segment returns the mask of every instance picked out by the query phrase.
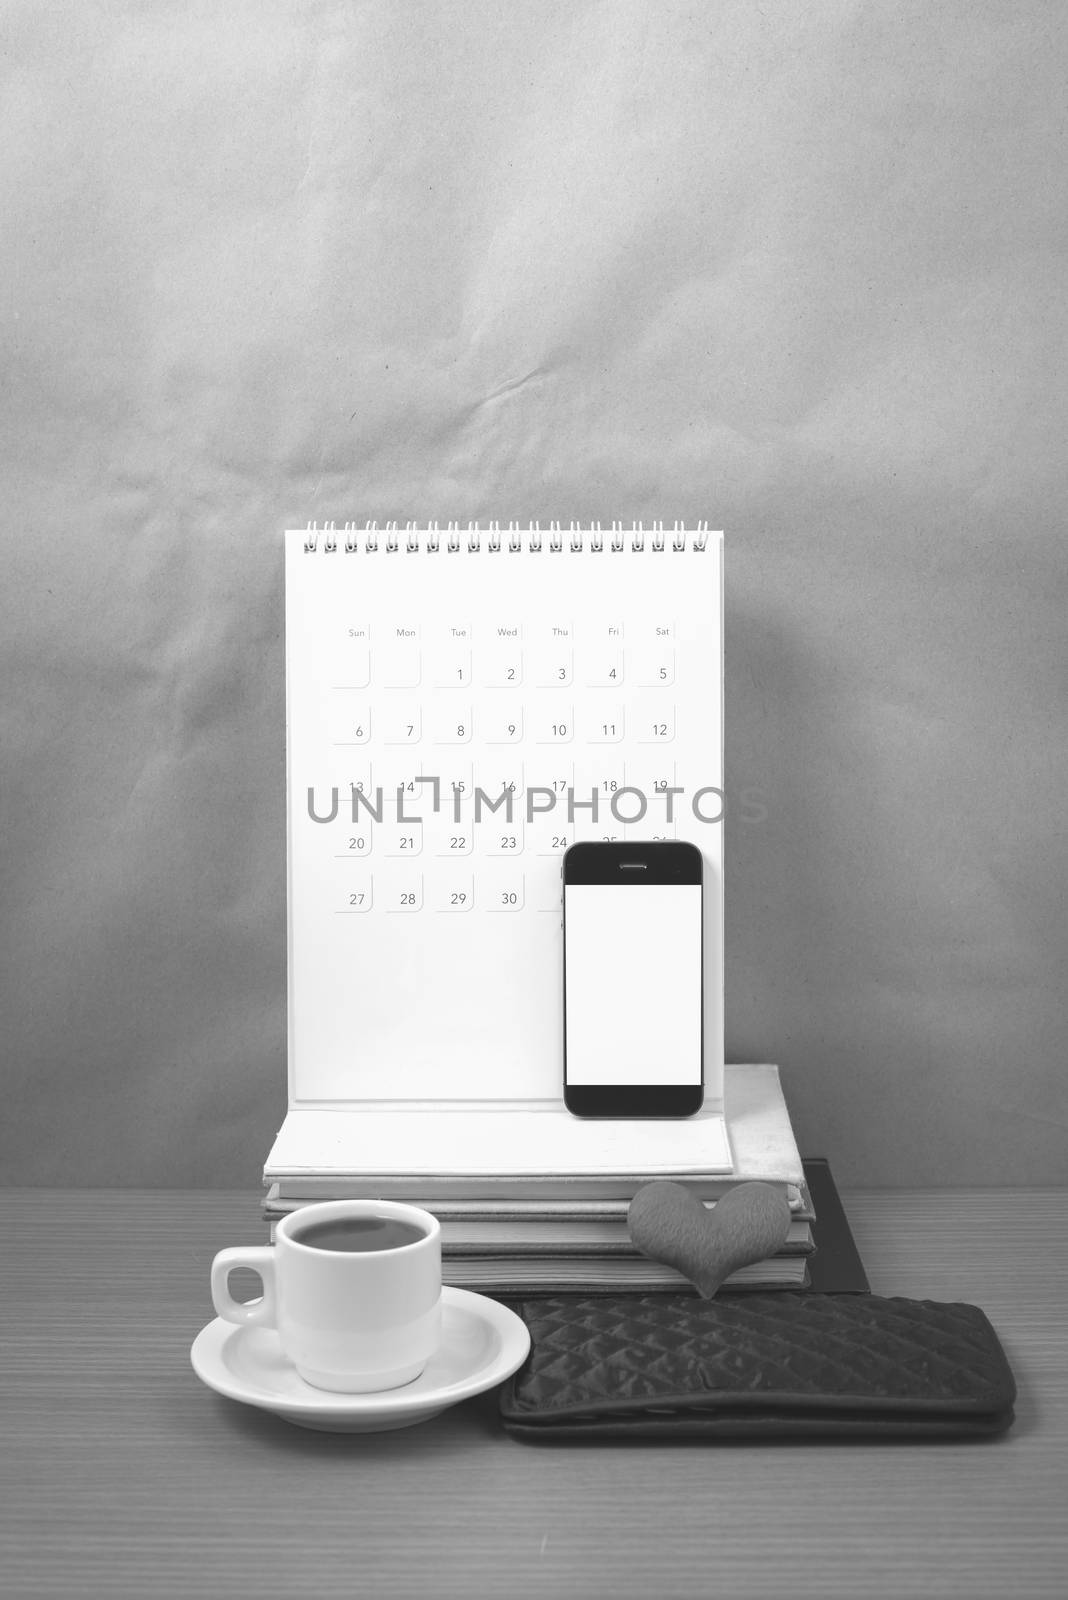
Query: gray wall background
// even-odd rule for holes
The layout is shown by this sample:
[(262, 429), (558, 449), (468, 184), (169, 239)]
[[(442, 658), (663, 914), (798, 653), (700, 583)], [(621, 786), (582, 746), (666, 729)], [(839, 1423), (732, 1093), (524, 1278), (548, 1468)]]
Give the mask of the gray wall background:
[(727, 1058), (779, 1060), (801, 1143), (855, 1184), (1051, 1183), (1066, 1178), (1065, 577), (1065, 8), (1057, 3), (810, 4), (115, 4), (5, 6), (0, 17), (0, 454), (2, 458), (2, 1180), (10, 1183), (254, 1186), (285, 1105), (281, 529), (323, 518), (707, 518), (727, 536)]

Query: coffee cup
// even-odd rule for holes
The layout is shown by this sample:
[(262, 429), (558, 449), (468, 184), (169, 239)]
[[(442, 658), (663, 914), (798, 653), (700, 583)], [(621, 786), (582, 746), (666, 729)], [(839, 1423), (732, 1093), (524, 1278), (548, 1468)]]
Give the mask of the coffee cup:
[[(306, 1205), (278, 1222), (272, 1246), (225, 1248), (213, 1259), (210, 1289), (217, 1314), (231, 1323), (276, 1328), (283, 1351), (306, 1382), (318, 1388), (341, 1393), (363, 1393), (395, 1388), (416, 1380), (440, 1341), (441, 1229), (436, 1217), (418, 1207), (391, 1201), (353, 1200)], [(262, 1278), (263, 1298), (247, 1303), (236, 1301), (229, 1292), (229, 1274), (237, 1267), (250, 1268)]]

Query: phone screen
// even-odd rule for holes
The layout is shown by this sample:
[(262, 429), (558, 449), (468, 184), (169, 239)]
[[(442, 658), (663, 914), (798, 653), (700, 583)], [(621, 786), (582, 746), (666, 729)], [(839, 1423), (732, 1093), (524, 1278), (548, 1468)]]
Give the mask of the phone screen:
[(566, 884), (565, 889), (565, 1079), (568, 1086), (695, 1086), (702, 1082), (702, 894), (700, 884)]

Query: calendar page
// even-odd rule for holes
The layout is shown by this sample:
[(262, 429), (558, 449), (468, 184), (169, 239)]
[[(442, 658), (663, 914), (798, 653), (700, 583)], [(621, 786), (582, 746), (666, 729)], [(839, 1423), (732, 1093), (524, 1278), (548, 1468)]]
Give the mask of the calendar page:
[(290, 1100), (294, 1104), (560, 1101), (562, 1078), (561, 857), (575, 840), (677, 838), (696, 842), (704, 856), (706, 1100), (713, 1107), (722, 1097), (722, 540), (702, 529), (429, 527), (288, 532), (286, 544)]

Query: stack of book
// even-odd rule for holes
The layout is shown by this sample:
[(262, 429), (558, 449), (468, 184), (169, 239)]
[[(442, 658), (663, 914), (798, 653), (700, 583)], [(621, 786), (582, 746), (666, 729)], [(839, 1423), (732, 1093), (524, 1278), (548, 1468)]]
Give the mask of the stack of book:
[[(687, 1283), (675, 1269), (645, 1258), (630, 1243), (626, 1220), (629, 1201), (642, 1185), (665, 1177), (688, 1188), (711, 1210), (728, 1188), (754, 1179), (774, 1185), (787, 1197), (792, 1215), (789, 1236), (778, 1254), (735, 1272), (726, 1285), (730, 1289), (802, 1287), (809, 1283), (817, 1220), (812, 1189), (799, 1155), (775, 1065), (727, 1066), (724, 1105), (729, 1155), (722, 1159), (722, 1120), (709, 1118), (709, 1149), (715, 1164), (703, 1169), (691, 1156), (701, 1123), (688, 1118), (686, 1168), (662, 1158), (681, 1122), (656, 1124), (658, 1159), (637, 1170), (596, 1171), (558, 1167), (551, 1171), (494, 1171), (464, 1158), (455, 1137), (440, 1142), (434, 1170), (399, 1170), (396, 1162), (340, 1168), (324, 1156), (314, 1163), (294, 1145), (277, 1144), (265, 1169), (265, 1215), (271, 1222), (313, 1201), (364, 1197), (407, 1201), (433, 1212), (443, 1224), (443, 1280), (454, 1286), (498, 1294), (576, 1291), (646, 1291), (684, 1289)], [(462, 1112), (442, 1113), (443, 1126)]]

